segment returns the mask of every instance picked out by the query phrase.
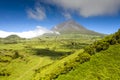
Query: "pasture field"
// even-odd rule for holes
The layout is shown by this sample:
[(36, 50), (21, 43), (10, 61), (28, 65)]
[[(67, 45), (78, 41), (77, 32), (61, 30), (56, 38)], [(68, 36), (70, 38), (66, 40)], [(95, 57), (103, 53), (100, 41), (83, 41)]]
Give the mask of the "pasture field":
[[(0, 40), (0, 80), (30, 80), (36, 78), (35, 76), (40, 74), (36, 73), (40, 71), (39, 70), (43, 69), (42, 72), (45, 73), (47, 70), (49, 73), (49, 69), (51, 72), (52, 68), (53, 68), (59, 65), (63, 65), (63, 61), (67, 61), (66, 62), (71, 59), (76, 59), (76, 58), (79, 53), (78, 53), (76, 52), (78, 49), (78, 52), (80, 51), (80, 53), (84, 50), (80, 50), (81, 49), (87, 45), (91, 44), (92, 43), (96, 40), (100, 39), (99, 37), (93, 36), (89, 36), (77, 38), (69, 38), (65, 37), (68, 35), (66, 35), (62, 37), (46, 37), (30, 39), (18, 40), (18, 38), (16, 42), (14, 39), (14, 42), (8, 39), (6, 40)], [(58, 74), (60, 74), (63, 70), (64, 72), (64, 67), (60, 72), (58, 68)], [(44, 74), (43, 75), (40, 76), (44, 76)], [(75, 53), (77, 54), (72, 54)]]
[(70, 35), (68, 38), (68, 35), (57, 36), (53, 36), (49, 37), (47, 36), (39, 37), (31, 39), (22, 39), (18, 38), (17, 41), (14, 35), (12, 39), (10, 37), (6, 39), (0, 39), (0, 80), (119, 80), (120, 78), (120, 50), (120, 30), (114, 34), (110, 35), (102, 39), (102, 37), (86, 35), (75, 35), (77, 36)]
[(119, 31), (106, 37), (89, 45), (84, 47), (83, 49), (76, 50), (72, 53), (74, 54), (69, 55), (62, 59), (58, 61), (57, 61), (50, 65), (41, 69), (37, 69), (37, 72), (36, 70), (35, 75), (32, 80), (119, 80), (120, 78), (120, 66), (119, 68), (120, 60), (120, 30), (117, 30)]

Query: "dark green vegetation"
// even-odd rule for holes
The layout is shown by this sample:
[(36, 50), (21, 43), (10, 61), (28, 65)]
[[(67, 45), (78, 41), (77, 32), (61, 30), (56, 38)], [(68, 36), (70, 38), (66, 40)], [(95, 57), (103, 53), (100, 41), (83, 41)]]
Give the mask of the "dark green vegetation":
[(107, 50), (96, 53), (96, 55), (93, 55), (90, 60), (91, 61), (86, 62), (82, 64), (79, 64), (76, 68), (76, 69), (70, 71), (69, 73), (60, 75), (56, 80), (119, 80), (120, 78), (120, 44), (118, 45), (114, 45), (110, 46)]
[(87, 52), (91, 55), (97, 53), (95, 52), (100, 52), (100, 51), (108, 49), (110, 45), (120, 44), (120, 30), (119, 28), (118, 32), (117, 32), (114, 34), (108, 36), (103, 39), (96, 42), (95, 42), (89, 46), (88, 45), (85, 49), (85, 52)]
[[(5, 40), (1, 39), (0, 48), (0, 80), (119, 80), (120, 78), (120, 51), (120, 30), (114, 34), (110, 35), (102, 39), (98, 36), (89, 35), (77, 34), (69, 34), (68, 38), (68, 34), (60, 35), (49, 36), (45, 35), (41, 37), (32, 39), (23, 39), (19, 38), (16, 43), (5, 43)], [(15, 37), (13, 36), (12, 40)], [(16, 35), (15, 38), (17, 37)], [(10, 39), (11, 41), (11, 36)]]

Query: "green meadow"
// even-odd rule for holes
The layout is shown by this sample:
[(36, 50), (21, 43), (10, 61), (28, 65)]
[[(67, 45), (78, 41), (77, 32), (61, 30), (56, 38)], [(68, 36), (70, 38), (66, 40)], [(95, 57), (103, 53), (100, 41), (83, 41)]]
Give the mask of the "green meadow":
[(0, 80), (119, 80), (120, 78), (120, 51), (120, 30), (114, 34), (107, 36), (103, 38), (103, 36), (79, 35), (81, 34), (74, 35), (70, 35), (68, 38), (68, 35), (57, 36), (53, 36), (49, 37), (47, 36), (39, 37), (31, 39), (23, 39), (19, 38), (15, 35), (10, 36), (6, 39), (0, 39)]
[(77, 69), (72, 70), (66, 74), (63, 74), (59, 76), (56, 80), (119, 80), (120, 78), (120, 45), (114, 45), (113, 47), (113, 45), (108, 48), (110, 49), (107, 49), (107, 50), (96, 53), (96, 55), (93, 55), (90, 60), (91, 61), (86, 62), (82, 64), (80, 64), (75, 68)]

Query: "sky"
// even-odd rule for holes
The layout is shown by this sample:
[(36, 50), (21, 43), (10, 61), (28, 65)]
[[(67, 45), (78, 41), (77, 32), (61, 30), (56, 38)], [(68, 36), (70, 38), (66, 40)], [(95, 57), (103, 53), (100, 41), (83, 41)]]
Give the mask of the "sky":
[[(88, 29), (101, 33), (107, 34), (111, 34), (117, 31), (120, 27), (120, 0), (0, 0), (0, 37), (5, 37), (11, 34), (16, 34), (22, 37), (29, 38), (34, 37), (38, 35), (38, 31), (36, 33), (36, 29), (38, 29), (40, 31), (39, 34), (41, 35), (47, 31), (48, 31), (53, 27), (65, 21), (73, 19), (74, 20), (78, 23), (82, 25)], [(28, 33), (25, 35), (23, 34)]]

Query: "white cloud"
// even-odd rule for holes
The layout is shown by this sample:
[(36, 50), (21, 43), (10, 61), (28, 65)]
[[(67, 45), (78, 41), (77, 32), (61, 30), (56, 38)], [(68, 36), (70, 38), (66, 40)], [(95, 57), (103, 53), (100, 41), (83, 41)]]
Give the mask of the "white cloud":
[(13, 34), (16, 35), (20, 36), (22, 38), (31, 38), (39, 36), (44, 34), (45, 33), (53, 33), (53, 32), (47, 29), (40, 26), (36, 26), (38, 27), (34, 30), (23, 32), (8, 32), (0, 30), (0, 37), (3, 38), (7, 37), (8, 36)]
[(118, 12), (120, 9), (120, 0), (46, 0), (47, 2), (63, 8), (66, 10), (69, 10), (77, 12), (79, 15), (86, 17), (92, 16), (107, 15), (113, 15), (117, 13), (118, 13)]
[(12, 32), (7, 32), (0, 30), (0, 37), (3, 38), (7, 37), (7, 36), (15, 33)]
[(31, 9), (27, 10), (28, 16), (30, 18), (38, 20), (42, 20), (46, 18), (45, 8), (44, 10), (44, 8), (40, 6), (36, 6), (34, 10)]

